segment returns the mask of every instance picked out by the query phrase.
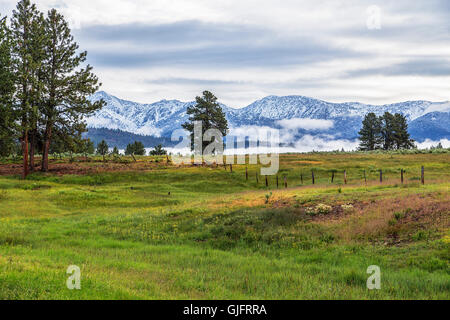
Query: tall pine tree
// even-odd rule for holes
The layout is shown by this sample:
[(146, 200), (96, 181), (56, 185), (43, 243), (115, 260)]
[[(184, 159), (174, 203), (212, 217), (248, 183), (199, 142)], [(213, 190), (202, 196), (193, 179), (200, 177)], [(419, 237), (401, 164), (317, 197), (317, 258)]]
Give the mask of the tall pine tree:
[(11, 65), (12, 60), (11, 53), (12, 40), (11, 36), (11, 32), (6, 23), (6, 17), (0, 16), (0, 156), (6, 156), (11, 154), (15, 143), (14, 138), (16, 129), (13, 108), (14, 80), (14, 74)]
[(381, 122), (381, 131), (383, 142), (383, 149), (386, 150), (390, 150), (394, 149), (395, 145), (395, 120), (394, 116), (390, 113), (389, 112), (385, 112), (380, 118)]
[(44, 75), (42, 80), (45, 87), (46, 95), (42, 105), (43, 121), (45, 126), (42, 165), (42, 171), (48, 171), (48, 156), (53, 130), (57, 127), (59, 132), (72, 131), (76, 128), (82, 129), (83, 117), (93, 113), (104, 106), (103, 99), (94, 103), (89, 101), (88, 97), (97, 91), (100, 86), (98, 79), (92, 72), (93, 68), (89, 65), (83, 68), (80, 66), (86, 61), (87, 51), (77, 54), (78, 46), (73, 37), (67, 21), (53, 8), (48, 13), (45, 23), (45, 31), (47, 35), (46, 43), (46, 58), (44, 62)]
[(16, 90), (15, 97), (16, 114), (19, 119), (22, 132), (20, 138), (22, 146), (23, 162), (23, 170), (22, 177), (26, 178), (29, 169), (28, 165), (29, 143), (29, 132), (35, 130), (38, 117), (38, 107), (41, 93), (41, 84), (39, 80), (39, 74), (41, 71), (41, 64), (43, 37), (42, 27), (43, 25), (43, 16), (29, 0), (21, 0), (13, 12), (11, 23), (13, 41), (12, 46), (12, 65), (16, 80), (15, 87)]
[(359, 133), (360, 146), (360, 150), (366, 151), (375, 150), (380, 148), (382, 143), (381, 130), (381, 122), (379, 118), (373, 113), (368, 113), (365, 117), (363, 121), (363, 125)]
[(415, 147), (414, 140), (410, 139), (410, 135), (408, 132), (408, 126), (406, 117), (402, 114), (396, 113), (394, 116), (394, 141), (396, 149), (410, 149)]
[(190, 115), (189, 122), (184, 123), (182, 127), (191, 133), (191, 148), (194, 149), (194, 122), (199, 120), (202, 124), (202, 137), (199, 137), (202, 141), (202, 152), (211, 141), (203, 141), (202, 138), (205, 132), (209, 129), (218, 129), (222, 134), (222, 136), (226, 136), (228, 132), (228, 124), (223, 111), (218, 102), (216, 97), (210, 91), (204, 91), (202, 97), (196, 96), (196, 105), (187, 108), (187, 114)]

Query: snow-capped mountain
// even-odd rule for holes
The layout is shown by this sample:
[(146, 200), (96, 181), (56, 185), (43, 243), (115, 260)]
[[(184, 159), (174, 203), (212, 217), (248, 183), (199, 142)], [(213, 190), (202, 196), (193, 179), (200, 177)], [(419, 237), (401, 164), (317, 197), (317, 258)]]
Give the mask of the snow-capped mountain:
[[(186, 113), (187, 107), (196, 103), (194, 102), (183, 102), (176, 100), (163, 100), (150, 104), (143, 104), (120, 99), (109, 94), (103, 91), (100, 91), (91, 96), (90, 101), (97, 101), (102, 99), (106, 102), (106, 106), (87, 119), (88, 128), (98, 128), (117, 129), (141, 135), (150, 135), (158, 137), (163, 136), (169, 136), (175, 130), (181, 128), (181, 124), (187, 121), (188, 117)], [(230, 109), (221, 103), (221, 106), (226, 113)]]
[[(333, 103), (302, 96), (268, 96), (241, 109), (233, 109), (221, 104), (231, 128), (237, 128), (249, 126), (266, 126), (278, 128), (283, 128), (287, 120), (291, 120), (286, 130), (295, 130), (294, 135), (300, 137), (305, 134), (323, 134), (341, 139), (356, 139), (364, 115), (370, 112), (380, 115), (387, 111), (391, 113), (403, 113), (407, 118), (410, 125), (412, 137), (420, 142), (426, 139), (450, 139), (450, 125), (449, 121), (450, 107), (450, 102), (410, 101), (385, 105), (369, 105), (356, 102), (338, 103)], [(87, 119), (88, 128), (96, 128), (117, 129), (137, 134), (161, 137), (169, 137), (174, 130), (181, 128), (181, 124), (188, 119), (186, 108), (196, 102), (183, 102), (176, 100), (164, 100), (150, 104), (142, 104), (120, 99), (100, 90), (90, 98), (93, 102), (102, 99), (107, 103), (105, 107)], [(310, 122), (316, 120), (328, 120), (330, 124), (326, 127), (302, 126), (301, 123)]]

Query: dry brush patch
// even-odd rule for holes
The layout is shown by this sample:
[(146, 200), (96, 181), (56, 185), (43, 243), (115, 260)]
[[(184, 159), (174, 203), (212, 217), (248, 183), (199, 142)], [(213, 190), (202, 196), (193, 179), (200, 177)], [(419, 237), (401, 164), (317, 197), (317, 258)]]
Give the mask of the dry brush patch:
[(450, 227), (450, 196), (447, 194), (442, 197), (438, 197), (433, 194), (414, 194), (402, 197), (373, 200), (361, 205), (356, 205), (353, 213), (343, 217), (339, 220), (330, 221), (324, 220), (323, 223), (328, 225), (341, 239), (348, 240), (366, 240), (377, 243), (382, 242), (385, 244), (397, 244), (419, 240), (430, 239), (442, 236)]
[[(109, 161), (105, 162), (99, 161), (65, 162), (59, 162), (59, 161), (51, 163), (47, 174), (60, 176), (67, 175), (87, 175), (92, 174), (113, 172), (132, 171), (142, 171), (165, 168), (172, 165), (171, 164), (167, 165), (166, 163), (149, 161), (138, 160), (137, 162), (115, 162)], [(19, 164), (2, 164), (0, 167), (0, 176), (17, 175), (22, 172), (22, 166)], [(39, 171), (41, 166), (37, 165), (35, 167), (35, 171)]]

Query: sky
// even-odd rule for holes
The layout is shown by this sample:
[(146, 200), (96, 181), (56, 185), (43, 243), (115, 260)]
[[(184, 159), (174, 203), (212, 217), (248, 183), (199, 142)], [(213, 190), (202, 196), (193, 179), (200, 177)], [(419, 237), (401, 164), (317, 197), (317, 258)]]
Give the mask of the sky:
[[(302, 95), (333, 102), (359, 101), (364, 103), (381, 104), (411, 100), (450, 101), (450, 4), (448, 0), (347, 1), (251, 0), (36, 0), (37, 7), (44, 12), (55, 7), (68, 19), (80, 48), (88, 51), (88, 61), (102, 82), (102, 90), (124, 99), (145, 103), (168, 99), (191, 101), (204, 90), (211, 90), (222, 103), (238, 109), (269, 95)], [(9, 16), (16, 3), (12, 0), (0, 0), (0, 14)]]

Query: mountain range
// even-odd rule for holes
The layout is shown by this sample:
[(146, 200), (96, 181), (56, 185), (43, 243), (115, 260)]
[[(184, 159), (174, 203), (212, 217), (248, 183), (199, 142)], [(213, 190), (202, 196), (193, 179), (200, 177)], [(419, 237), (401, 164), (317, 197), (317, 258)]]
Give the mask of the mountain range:
[[(231, 108), (221, 104), (229, 124), (232, 133), (240, 128), (256, 127), (268, 127), (281, 129), (291, 134), (281, 136), (289, 136), (289, 141), (281, 141), (287, 144), (292, 143), (306, 135), (321, 137), (328, 139), (342, 139), (351, 141), (357, 139), (363, 118), (367, 113), (371, 112), (380, 115), (387, 111), (391, 113), (400, 113), (406, 116), (412, 138), (419, 142), (429, 139), (433, 140), (450, 139), (450, 102), (411, 101), (382, 105), (373, 105), (356, 102), (334, 103), (324, 101), (303, 96), (268, 96), (240, 109)], [(121, 99), (103, 91), (99, 91), (89, 98), (92, 102), (102, 99), (107, 103), (105, 107), (86, 119), (89, 130), (87, 136), (93, 138), (94, 142), (103, 138), (120, 147), (134, 139), (149, 140), (145, 147), (152, 147), (156, 143), (161, 142), (165, 145), (170, 145), (170, 135), (175, 130), (181, 128), (181, 124), (187, 121), (188, 117), (185, 110), (196, 102), (183, 102), (176, 100), (163, 100), (149, 104), (138, 103)]]

